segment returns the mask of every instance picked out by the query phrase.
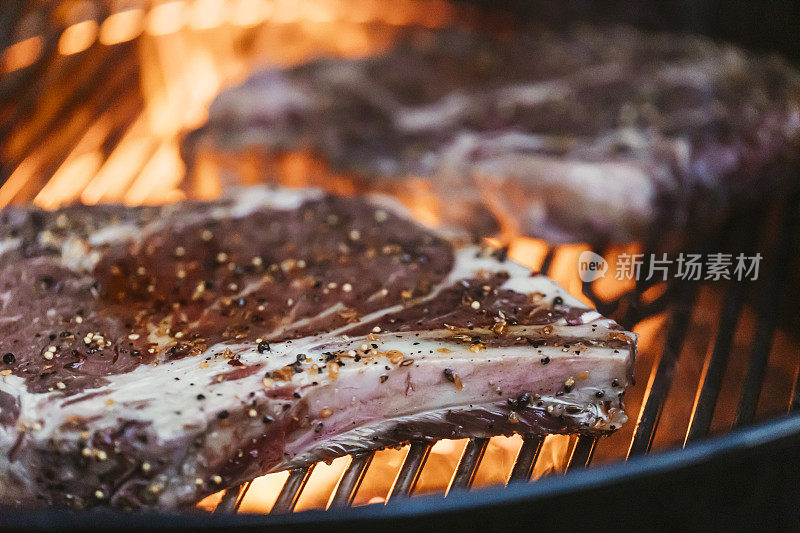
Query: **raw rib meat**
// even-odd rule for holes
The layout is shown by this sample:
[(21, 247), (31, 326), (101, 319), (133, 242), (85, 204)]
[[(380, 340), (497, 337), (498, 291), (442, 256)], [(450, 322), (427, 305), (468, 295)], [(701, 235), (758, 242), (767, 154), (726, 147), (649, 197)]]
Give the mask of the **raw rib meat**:
[(386, 53), (364, 59), (321, 59), (298, 67), (260, 72), (240, 86), (222, 92), (211, 106), (209, 123), (189, 136), (183, 149), (188, 162), (209, 161), (235, 174), (266, 154), (266, 166), (281, 179), (280, 154), (299, 152), (319, 157), (333, 172), (353, 177), (361, 189), (389, 191), (403, 197), (408, 184), (422, 178), (439, 201), (441, 219), (469, 224), (484, 205), (508, 228), (555, 241), (587, 240), (592, 242), (642, 240), (655, 225), (658, 232), (682, 228), (694, 216), (693, 232), (713, 227), (730, 205), (760, 200), (784, 179), (797, 179), (800, 120), (800, 79), (797, 72), (776, 58), (754, 56), (742, 50), (699, 37), (647, 33), (632, 28), (579, 26), (563, 32), (541, 27), (500, 39), (459, 30), (413, 32)]
[(317, 191), (255, 188), (221, 201), (143, 208), (71, 207), (52, 212), (14, 208), (0, 212), (0, 450), (0, 500), (3, 504), (180, 508), (218, 490), (271, 471), (418, 438), (456, 438), (498, 434), (609, 433), (625, 422), (622, 397), (631, 380), (636, 337), (574, 299), (550, 280), (506, 259), (502, 249), (462, 247), (413, 221), (387, 200), (328, 196)]

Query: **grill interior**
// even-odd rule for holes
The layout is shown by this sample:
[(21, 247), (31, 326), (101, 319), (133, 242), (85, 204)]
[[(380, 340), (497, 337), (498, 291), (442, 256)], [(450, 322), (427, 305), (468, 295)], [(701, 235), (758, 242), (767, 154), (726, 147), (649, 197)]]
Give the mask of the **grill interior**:
[[(381, 49), (406, 26), (438, 27), (453, 22), (509, 25), (508, 17), (442, 1), (404, 0), (294, 3), (290, 1), (242, 0), (226, 4), (209, 0), (155, 2), (77, 1), (63, 2), (10, 0), (0, 13), (0, 147), (0, 205), (32, 202), (49, 209), (71, 202), (163, 203), (187, 198), (206, 198), (219, 194), (220, 176), (200, 174), (188, 179), (178, 152), (178, 140), (185, 131), (203, 123), (208, 103), (221, 88), (236, 83), (259, 65), (295, 63), (322, 53), (353, 56)], [(800, 406), (798, 379), (798, 341), (787, 334), (789, 315), (783, 311), (793, 302), (791, 273), (797, 270), (798, 191), (784, 192), (771, 203), (730, 220), (717, 237), (689, 243), (684, 251), (763, 254), (758, 282), (640, 281), (629, 286), (604, 280), (581, 284), (576, 272), (577, 255), (588, 246), (549, 247), (543, 242), (522, 237), (510, 243), (510, 256), (548, 275), (628, 328), (643, 334), (635, 387), (626, 398), (631, 422), (609, 438), (572, 437), (475, 439), (433, 448), (433, 443), (415, 441), (401, 451), (377, 452), (342, 459), (331, 467), (316, 465), (271, 476), (272, 493), (251, 502), (253, 481), (210, 498), (202, 507), (220, 513), (241, 510), (278, 513), (313, 507), (343, 507), (396, 500), (422, 493), (466, 491), (473, 486), (527, 481), (686, 444), (710, 435), (733, 430)], [(654, 234), (650, 240), (627, 248), (601, 247), (595, 250), (612, 264), (619, 252), (661, 254), (666, 245)], [(300, 156), (287, 164), (285, 181), (296, 186), (307, 183), (308, 166)], [(347, 185), (331, 179), (330, 188), (348, 193)], [(325, 471), (325, 479), (315, 483), (314, 473)]]

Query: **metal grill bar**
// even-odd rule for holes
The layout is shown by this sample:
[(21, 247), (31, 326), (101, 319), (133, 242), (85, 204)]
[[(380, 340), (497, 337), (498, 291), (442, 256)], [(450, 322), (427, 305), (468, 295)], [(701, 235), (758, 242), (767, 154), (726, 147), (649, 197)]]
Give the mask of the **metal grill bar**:
[(573, 450), (567, 466), (567, 471), (571, 471), (588, 468), (591, 462), (597, 441), (597, 438), (584, 435), (580, 435)]
[[(126, 72), (138, 73), (138, 66), (130, 53), (130, 47), (119, 47), (109, 48), (97, 44), (75, 57), (58, 58), (56, 73), (58, 77), (49, 84), (42, 80), (42, 85), (39, 90), (56, 95), (51, 97), (49, 103), (52, 107), (44, 112), (40, 109), (32, 110), (40, 116), (36, 123), (37, 129), (26, 136), (25, 142), (14, 155), (23, 156), (30, 153), (44, 140), (48, 138), (47, 134), (62, 126), (77, 108), (93, 108), (92, 100), (99, 97), (98, 93), (101, 88), (117, 77), (124, 66)], [(131, 86), (136, 86), (135, 80)]]
[(644, 250), (640, 271), (643, 274), (636, 277), (634, 290), (622, 296), (627, 300), (623, 316), (617, 317), (620, 324), (627, 329), (631, 329), (642, 318), (641, 309), (645, 305), (641, 300), (641, 295), (648, 289), (658, 282), (654, 279), (650, 280), (648, 274), (650, 270), (654, 252), (652, 247), (646, 246)]
[(540, 268), (540, 272), (545, 275), (549, 275), (549, 272), (555, 255), (556, 247), (550, 247), (547, 251), (545, 257), (544, 257)]
[(49, 83), (61, 72), (61, 63), (57, 51), (58, 34), (47, 34), (45, 38), (40, 59), (35, 63), (19, 71), (0, 77), (0, 111), (3, 119), (0, 128), (0, 139), (5, 141), (11, 132), (21, 124), (25, 117), (34, 111)]
[(410, 496), (414, 489), (430, 452), (431, 445), (423, 441), (417, 441), (412, 443), (393, 485), (386, 503), (393, 499), (406, 497)]
[[(34, 86), (42, 88), (42, 83), (46, 76), (47, 69), (55, 63), (58, 42), (60, 34), (55, 28), (46, 27), (42, 36), (44, 41), (38, 58), (34, 63), (14, 72), (8, 73), (0, 78), (0, 112), (5, 112), (7, 107), (12, 106), (17, 111), (21, 105), (24, 109), (31, 109), (35, 104), (41, 92), (32, 90)], [(40, 7), (44, 18), (50, 18), (54, 7), (51, 2), (46, 5)], [(24, 92), (24, 97), (20, 103), (20, 92)], [(16, 24), (20, 20), (18, 19), (12, 23)]]
[(299, 498), (301, 493), (313, 471), (314, 463), (310, 466), (291, 470), (289, 475), (271, 511), (275, 514), (292, 512)]
[[(684, 445), (692, 441), (707, 435), (709, 431), (733, 344), (734, 337), (745, 300), (747, 285), (732, 278), (728, 284), (722, 307), (722, 311), (718, 322), (719, 328), (711, 356), (703, 375), (691, 416), (685, 439)], [(745, 242), (744, 251), (748, 253), (753, 250), (760, 232), (760, 222), (765, 217), (759, 216), (755, 224), (745, 219), (740, 220), (742, 226), (733, 229), (734, 235), (740, 235), (739, 231), (745, 234)], [(747, 227), (754, 228), (748, 231)]]
[(222, 497), (222, 498), (214, 510), (214, 513), (233, 513), (237, 511), (240, 506), (243, 499), (252, 484), (252, 480), (235, 487), (226, 490)]
[(685, 438), (684, 445), (708, 434), (732, 347), (734, 335), (744, 301), (745, 289), (741, 283), (731, 281), (725, 295), (722, 311), (719, 322), (720, 326), (711, 357), (706, 368), (694, 406)]
[(463, 452), (458, 465), (451, 480), (448, 490), (448, 494), (455, 489), (469, 489), (473, 483), (475, 474), (486, 450), (489, 440), (488, 438), (477, 438), (469, 440)]
[(518, 454), (513, 468), (509, 478), (509, 482), (524, 481), (529, 481), (533, 472), (534, 467), (544, 442), (544, 437), (536, 436), (523, 439), (523, 444)]
[(797, 230), (800, 219), (800, 194), (796, 193), (791, 195), (786, 205), (783, 224), (774, 255), (771, 272), (767, 274), (767, 286), (764, 291), (758, 314), (759, 318), (756, 329), (746, 377), (734, 424), (734, 428), (751, 423), (754, 419), (759, 396), (762, 388), (777, 321), (776, 306), (784, 283), (788, 275), (791, 257), (798, 244)]
[(671, 386), (676, 364), (686, 337), (696, 295), (698, 287), (696, 283), (690, 282), (682, 282), (677, 289), (676, 302), (675, 308), (670, 318), (665, 345), (657, 366), (656, 371), (643, 403), (628, 453), (628, 458), (650, 452), (650, 450), (667, 395)]
[[(50, 116), (37, 118), (37, 124), (24, 132), (24, 138), (18, 136), (14, 142), (21, 142), (35, 151), (29, 157), (22, 152), (3, 162), (7, 165), (0, 168), (0, 179), (7, 178), (22, 160), (30, 167), (31, 178), (8, 188), (0, 202), (5, 203), (13, 199), (29, 201), (36, 197), (50, 179), (69, 158), (82, 156), (78, 149), (88, 153), (99, 149), (103, 162), (118, 143), (124, 133), (140, 114), (144, 104), (138, 88), (138, 77), (134, 63), (123, 61), (116, 72), (110, 74), (83, 103), (79, 103), (83, 97), (79, 92), (71, 95)], [(48, 127), (61, 133), (54, 138)], [(41, 118), (49, 125), (42, 130)]]
[(350, 507), (369, 467), (374, 457), (374, 452), (368, 452), (368, 453), (353, 455), (349, 464), (338, 484), (331, 501), (330, 507)]

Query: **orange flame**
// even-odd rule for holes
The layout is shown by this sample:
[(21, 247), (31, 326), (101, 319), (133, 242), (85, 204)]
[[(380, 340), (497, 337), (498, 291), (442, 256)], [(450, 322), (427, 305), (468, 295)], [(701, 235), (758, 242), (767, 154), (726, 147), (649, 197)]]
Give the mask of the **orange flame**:
[(181, 0), (175, 0), (155, 5), (150, 11), (147, 17), (146, 26), (146, 31), (155, 36), (166, 35), (177, 32), (182, 28), (186, 21), (186, 3)]
[(62, 34), (58, 43), (58, 51), (63, 55), (72, 55), (83, 51), (90, 47), (94, 42), (97, 36), (98, 28), (97, 22), (93, 20), (85, 20), (67, 27)]
[(145, 13), (142, 9), (129, 9), (112, 14), (104, 20), (100, 28), (99, 41), (103, 44), (109, 46), (129, 41), (139, 36), (143, 30), (144, 17)]
[(21, 69), (30, 65), (36, 61), (41, 54), (43, 45), (43, 38), (40, 36), (35, 36), (14, 44), (6, 49), (2, 55), (2, 70), (5, 72), (10, 72)]

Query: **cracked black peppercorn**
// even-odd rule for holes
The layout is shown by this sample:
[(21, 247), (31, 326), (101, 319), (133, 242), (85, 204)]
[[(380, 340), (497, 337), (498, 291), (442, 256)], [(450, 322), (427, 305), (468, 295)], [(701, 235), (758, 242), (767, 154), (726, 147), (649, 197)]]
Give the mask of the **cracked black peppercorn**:
[(4, 354), (2, 359), (5, 364), (11, 364), (15, 361), (15, 357), (14, 354), (10, 353), (5, 353), (7, 354)]
[(257, 351), (260, 353), (264, 353), (271, 350), (270, 346), (266, 341), (262, 341), (257, 344)]
[(550, 362), (550, 358), (549, 357), (548, 357), (541, 358), (541, 364), (545, 365), (549, 363)]
[(229, 412), (226, 410), (222, 410), (224, 411), (220, 411), (217, 416), (220, 419), (227, 419), (229, 416)]
[(453, 383), (455, 382), (454, 372), (449, 368), (445, 368), (443, 371), (444, 378)]
[(515, 411), (521, 410), (528, 406), (531, 403), (532, 399), (530, 394), (526, 392), (527, 393), (523, 393), (516, 398), (509, 398), (507, 402), (510, 408)]

